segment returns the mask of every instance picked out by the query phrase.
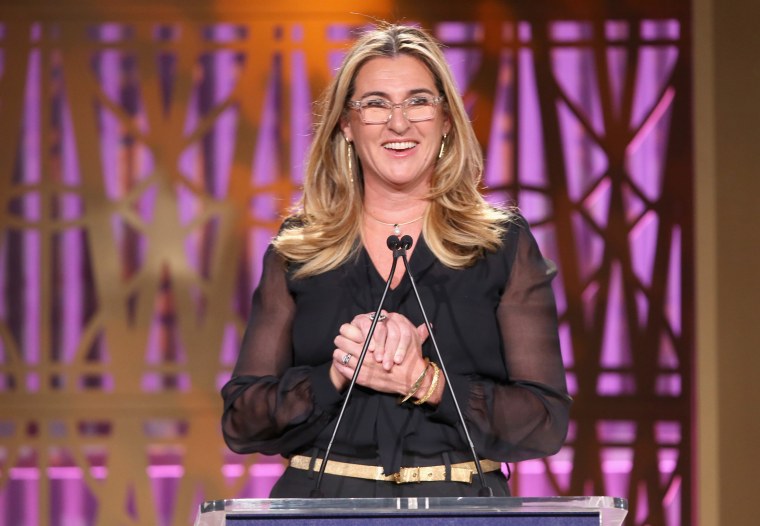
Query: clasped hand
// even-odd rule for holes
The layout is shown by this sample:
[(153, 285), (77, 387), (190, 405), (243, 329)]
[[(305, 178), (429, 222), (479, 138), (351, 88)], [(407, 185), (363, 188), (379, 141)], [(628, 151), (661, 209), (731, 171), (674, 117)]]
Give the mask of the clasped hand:
[[(429, 335), (427, 328), (424, 324), (415, 327), (406, 317), (398, 313), (382, 311), (385, 318), (378, 322), (357, 379), (358, 384), (380, 392), (406, 395), (410, 387), (423, 371), (426, 366), (422, 353), (422, 345)], [(334, 341), (336, 347), (330, 372), (331, 379), (338, 390), (342, 390), (346, 388), (358, 364), (358, 360), (372, 322), (370, 314), (359, 314), (349, 323), (344, 323)]]

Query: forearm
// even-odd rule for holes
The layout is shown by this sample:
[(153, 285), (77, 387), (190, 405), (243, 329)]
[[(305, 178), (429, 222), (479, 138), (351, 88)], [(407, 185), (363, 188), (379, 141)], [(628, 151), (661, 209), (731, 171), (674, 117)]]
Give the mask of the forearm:
[[(546, 456), (555, 453), (563, 444), (567, 431), (571, 401), (563, 386), (550, 386), (529, 382), (514, 381), (505, 385), (483, 377), (462, 375), (452, 375), (450, 379), (460, 407), (477, 450), (486, 457), (508, 461), (516, 461)], [(459, 418), (452, 396), (447, 385), (430, 418), (458, 426)]]
[(222, 428), (225, 441), (232, 450), (241, 453), (261, 452), (267, 454), (286, 453), (311, 442), (333, 415), (342, 397), (330, 382), (327, 366), (290, 368), (280, 378), (247, 376), (233, 378), (223, 389), (224, 409)]

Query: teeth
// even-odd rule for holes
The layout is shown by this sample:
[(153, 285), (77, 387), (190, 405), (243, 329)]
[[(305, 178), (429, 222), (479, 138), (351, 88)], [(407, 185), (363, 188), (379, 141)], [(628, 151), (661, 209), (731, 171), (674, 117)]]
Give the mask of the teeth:
[(397, 142), (387, 143), (382, 146), (387, 149), (398, 150), (403, 150), (412, 148), (416, 146), (416, 143), (409, 141), (404, 142)]

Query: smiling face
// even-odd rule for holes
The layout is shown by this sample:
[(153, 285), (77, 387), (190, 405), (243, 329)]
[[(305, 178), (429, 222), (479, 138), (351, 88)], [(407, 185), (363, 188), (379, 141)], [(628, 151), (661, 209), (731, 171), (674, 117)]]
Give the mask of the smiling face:
[[(442, 103), (435, 107), (435, 116), (429, 121), (411, 122), (405, 118), (401, 107), (394, 108), (390, 120), (384, 124), (364, 124), (358, 110), (349, 110), (342, 123), (343, 133), (348, 140), (354, 143), (356, 153), (362, 164), (365, 188), (383, 189), (393, 191), (416, 191), (423, 193), (428, 189), (435, 166), (443, 135), (448, 132), (450, 124)], [(409, 55), (400, 55), (392, 58), (372, 58), (361, 67), (354, 80), (354, 90), (352, 100), (383, 99), (393, 104), (398, 104), (413, 96), (420, 96), (432, 99), (441, 95), (436, 87), (434, 77), (423, 62)]]

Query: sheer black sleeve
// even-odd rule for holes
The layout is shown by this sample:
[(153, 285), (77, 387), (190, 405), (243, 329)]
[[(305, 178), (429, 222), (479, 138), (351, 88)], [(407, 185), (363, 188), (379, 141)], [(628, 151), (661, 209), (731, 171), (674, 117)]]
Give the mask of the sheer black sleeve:
[(294, 366), (292, 354), (292, 328), (296, 305), (288, 290), (285, 263), (270, 245), (265, 255), (261, 280), (253, 296), (250, 316), (232, 378), (222, 389), (224, 405), (222, 428), (225, 441), (232, 450), (239, 453), (261, 452), (267, 454), (287, 453), (312, 442), (329, 420), (341, 400), (341, 396), (329, 379), (329, 362), (315, 367), (305, 366)]
[[(509, 379), (503, 383), (477, 375), (453, 375), (450, 379), (459, 400), (467, 403), (462, 409), (468, 422), (477, 449), (488, 458), (515, 461), (541, 457), (556, 453), (563, 443), (567, 432), (571, 399), (567, 392), (564, 368), (560, 351), (556, 308), (551, 282), (556, 273), (555, 265), (543, 258), (526, 222), (521, 218), (509, 226), (503, 250), (511, 273), (507, 285), (501, 296), (497, 311), (497, 316), (503, 344), (503, 357)], [(450, 395), (444, 397), (437, 411), (439, 417), (453, 423), (456, 415)]]

